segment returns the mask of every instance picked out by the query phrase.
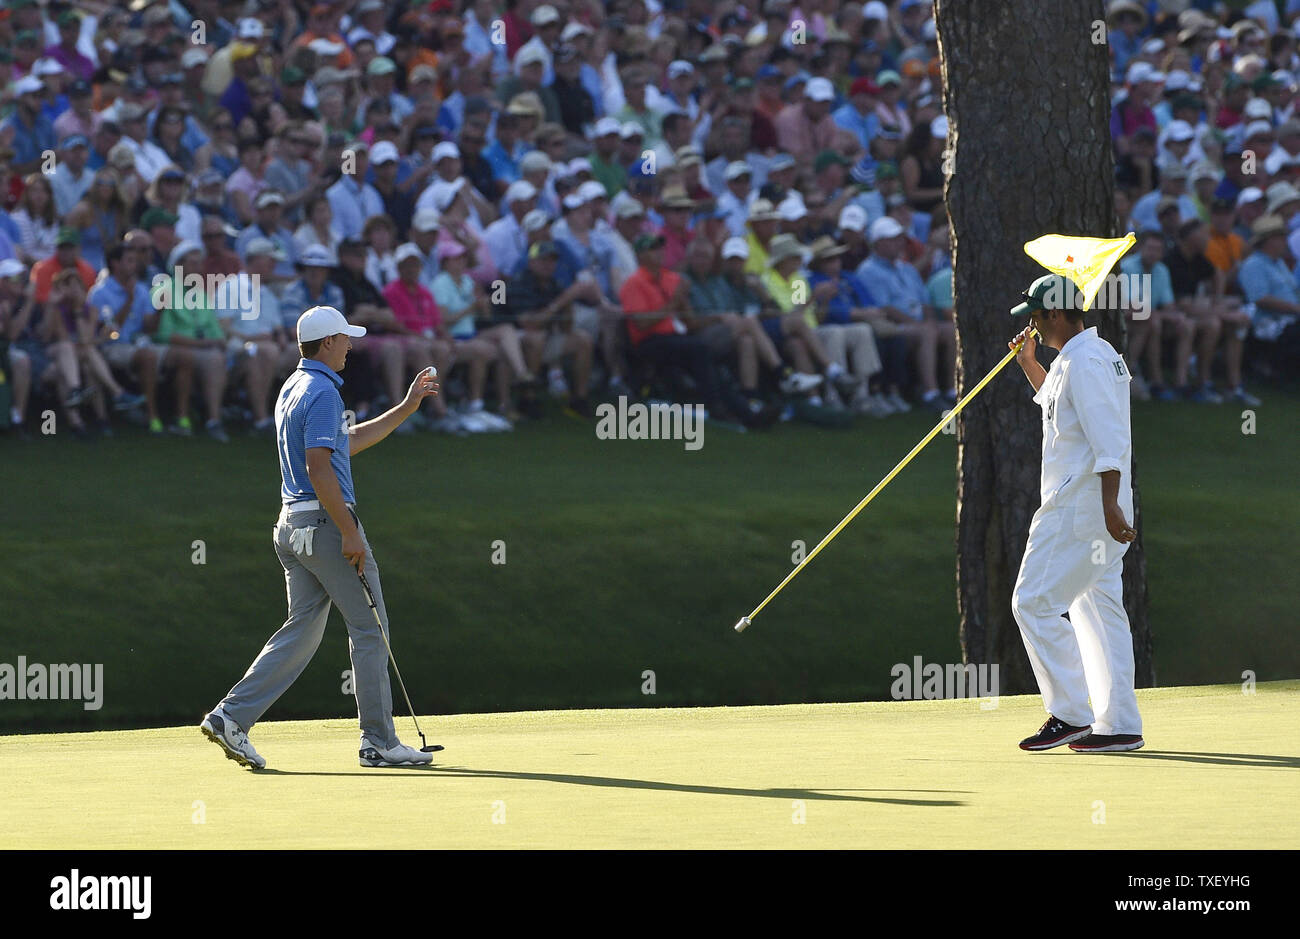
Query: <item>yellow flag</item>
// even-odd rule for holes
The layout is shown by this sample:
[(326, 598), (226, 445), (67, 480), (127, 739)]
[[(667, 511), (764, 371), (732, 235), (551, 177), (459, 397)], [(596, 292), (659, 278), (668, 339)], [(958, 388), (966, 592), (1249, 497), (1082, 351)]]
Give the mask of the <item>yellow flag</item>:
[(1113, 266), (1136, 242), (1135, 234), (1130, 232), (1124, 238), (1108, 239), (1047, 234), (1024, 244), (1024, 252), (1049, 271), (1069, 278), (1083, 294), (1083, 311), (1088, 310), (1102, 284)]

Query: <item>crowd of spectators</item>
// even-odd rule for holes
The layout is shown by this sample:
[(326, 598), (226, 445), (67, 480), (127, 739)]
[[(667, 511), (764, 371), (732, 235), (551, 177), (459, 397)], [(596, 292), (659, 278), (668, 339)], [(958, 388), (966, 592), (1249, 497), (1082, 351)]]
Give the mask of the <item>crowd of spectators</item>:
[(1121, 223), (1138, 234), (1138, 243), (1119, 265), (1140, 294), (1132, 298), (1143, 313), (1130, 319), (1129, 352), (1134, 397), (1170, 401), (1260, 403), (1242, 383), (1246, 354), (1251, 348), (1261, 367), (1294, 375), (1300, 362), (1300, 118), (1299, 0), (1228, 5), (1220, 2), (1136, 2), (1120, 0), (1106, 7), (1114, 93), (1111, 128), (1116, 157), (1116, 210)]
[[(113, 412), (134, 416), (154, 434), (272, 432), (275, 388), (297, 363), (294, 324), (304, 310), (325, 303), (368, 329), (349, 357), (344, 395), (358, 419), (401, 397), (416, 367), (437, 365), (445, 390), (402, 430), (497, 432), (542, 413), (547, 396), (584, 418), (595, 396), (663, 394), (703, 403), (713, 418), (759, 427), (808, 409), (888, 416), (919, 406), (941, 411), (954, 401), (955, 336), (949, 228), (943, 201), (948, 130), (930, 0), (556, 0), (308, 1), (294, 0), (11, 0), (0, 14), (0, 67), (5, 73), (0, 143), (0, 334), (9, 424), (21, 430), (51, 409), (77, 434), (111, 433)], [(1155, 315), (1134, 323), (1135, 394), (1221, 401), (1212, 372), (1221, 355), (1224, 393), (1249, 401), (1241, 376), (1247, 336), (1286, 347), (1300, 309), (1300, 115), (1294, 115), (1298, 0), (1253, 19), (1210, 2), (1111, 3), (1107, 38), (1114, 67), (1117, 212), (1143, 235), (1124, 270), (1148, 274)]]

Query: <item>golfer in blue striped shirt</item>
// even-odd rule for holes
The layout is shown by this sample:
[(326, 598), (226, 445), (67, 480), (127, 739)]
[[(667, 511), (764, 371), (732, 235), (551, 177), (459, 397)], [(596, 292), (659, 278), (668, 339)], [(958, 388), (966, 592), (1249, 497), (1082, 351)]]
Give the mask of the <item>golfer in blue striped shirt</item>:
[(416, 377), (403, 401), (381, 416), (352, 427), (345, 421), (340, 377), (354, 338), (365, 335), (366, 329), (350, 325), (334, 307), (316, 306), (304, 312), (296, 324), (301, 361), (281, 389), (274, 409), (282, 483), (282, 510), (274, 530), (274, 545), (287, 580), (288, 616), (244, 676), (200, 724), (202, 732), (241, 765), (262, 769), (266, 764), (248, 740), (248, 731), (301, 674), (319, 646), (332, 604), (339, 607), (347, 625), (361, 733), (361, 766), (430, 764), (432, 755), (400, 743), (394, 729), (386, 644), (374, 621), (359, 575), (364, 573), (386, 632), (388, 624), (378, 571), (356, 510), (350, 457), (380, 442), (418, 409), (423, 399), (438, 392), (437, 380), (426, 368)]

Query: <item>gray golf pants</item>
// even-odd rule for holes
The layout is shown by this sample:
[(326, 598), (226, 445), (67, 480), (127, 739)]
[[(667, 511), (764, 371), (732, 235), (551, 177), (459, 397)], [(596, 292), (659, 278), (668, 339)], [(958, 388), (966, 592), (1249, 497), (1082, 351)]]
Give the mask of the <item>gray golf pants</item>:
[[(289, 515), (282, 512), (274, 528), (274, 547), (285, 573), (289, 617), (269, 640), (241, 680), (230, 691), (220, 705), (247, 732), (300, 675), (318, 649), (332, 604), (338, 607), (345, 620), (362, 738), (386, 748), (398, 744), (392, 717), (392, 699), (386, 646), (377, 628), (356, 570), (341, 554), (342, 534), (323, 508)], [(388, 623), (377, 566), (359, 519), (357, 523), (366, 547), (365, 574), (386, 632)], [(291, 538), (295, 529), (314, 528), (310, 555), (302, 544), (296, 553)]]

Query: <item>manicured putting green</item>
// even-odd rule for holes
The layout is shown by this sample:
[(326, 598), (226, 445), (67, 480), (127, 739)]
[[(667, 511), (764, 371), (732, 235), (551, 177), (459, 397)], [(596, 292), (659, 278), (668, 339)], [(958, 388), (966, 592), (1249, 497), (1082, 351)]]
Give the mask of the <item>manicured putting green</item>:
[[(1140, 691), (1148, 746), (1133, 754), (1022, 753), (1014, 744), (1044, 719), (1038, 697), (1004, 697), (991, 709), (979, 700), (681, 709), (554, 711), (421, 718), (430, 739), (448, 746), (434, 769), (361, 769), (356, 762), (357, 730), (353, 721), (264, 723), (252, 735), (269, 768), (256, 774), (228, 760), (194, 728), (2, 737), (9, 783), (0, 804), (0, 846), (11, 848), (485, 848), (1294, 848), (1300, 838), (1300, 681), (1261, 683), (1252, 695), (1235, 686), (1177, 687)], [(397, 718), (400, 732), (415, 741), (409, 718)]]

